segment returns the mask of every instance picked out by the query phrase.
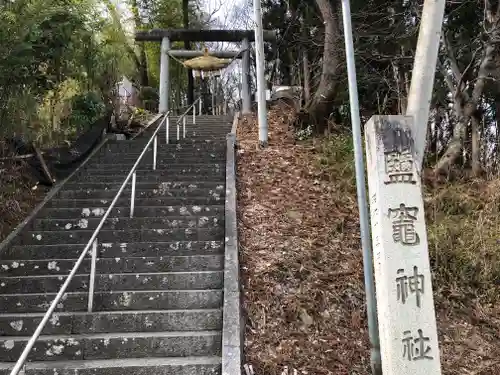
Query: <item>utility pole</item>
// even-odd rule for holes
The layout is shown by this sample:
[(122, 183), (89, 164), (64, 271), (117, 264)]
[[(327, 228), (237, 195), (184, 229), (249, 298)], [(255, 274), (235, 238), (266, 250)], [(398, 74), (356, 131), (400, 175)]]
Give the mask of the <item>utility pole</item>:
[(255, 38), (256, 60), (257, 90), (258, 117), (259, 135), (259, 147), (267, 147), (268, 141), (268, 128), (267, 119), (266, 96), (266, 90), (267, 86), (265, 80), (265, 66), (264, 45), (263, 30), (261, 6), (260, 0), (254, 0), (253, 4), (254, 6), (254, 14), (256, 26), (255, 27)]
[(373, 261), (366, 191), (365, 167), (364, 163), (361, 128), (355, 61), (355, 54), (352, 30), (352, 26), (350, 4), (350, 0), (342, 0), (342, 9), (347, 67), (351, 116), (354, 151), (358, 205), (359, 209), (361, 242), (363, 257), (364, 277), (367, 311), (367, 316), (371, 354), (370, 358), (372, 375), (382, 375), (379, 330), (377, 316), (377, 306), (374, 282), (373, 269)]
[[(190, 68), (187, 71), (188, 84), (187, 95), (188, 107), (194, 102), (194, 81), (193, 72)], [(184, 28), (187, 30), (189, 27), (189, 0), (183, 0), (183, 18)], [(191, 46), (190, 41), (184, 39), (184, 46), (186, 50), (190, 50)]]
[(425, 0), (422, 14), (416, 51), (408, 100), (407, 115), (414, 118), (415, 159), (417, 165), (417, 169), (421, 171), (424, 155), (428, 121), (434, 81), (443, 20), (445, 8), (445, 0)]

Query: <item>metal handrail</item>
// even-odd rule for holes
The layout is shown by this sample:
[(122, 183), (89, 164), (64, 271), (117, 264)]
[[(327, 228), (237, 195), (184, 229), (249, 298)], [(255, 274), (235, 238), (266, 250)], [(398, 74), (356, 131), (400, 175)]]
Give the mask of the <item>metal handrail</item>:
[[(194, 101), (187, 109), (182, 115), (180, 115), (176, 123), (177, 129), (177, 141), (181, 140), (180, 139), (180, 123), (182, 120), (183, 128), (183, 138), (187, 137), (186, 136), (186, 117), (189, 113), (191, 109), (193, 110), (192, 114), (193, 118), (193, 124), (196, 124), (196, 105), (199, 101), (199, 115), (201, 115), (201, 103), (202, 105), (201, 97), (200, 97)], [(167, 117), (166, 132), (166, 136), (167, 144), (169, 141), (169, 120)]]
[[(66, 291), (69, 285), (82, 263), (91, 247), (92, 251), (91, 255), (92, 259), (89, 290), (88, 312), (92, 312), (93, 299), (95, 275), (95, 265), (97, 254), (97, 237), (105, 222), (130, 179), (132, 177), (132, 184), (131, 207), (130, 217), (133, 217), (133, 213), (135, 197), (135, 191), (136, 171), (145, 154), (152, 142), (154, 142), (153, 169), (156, 170), (156, 159), (157, 135), (163, 124), (169, 116), (169, 112), (167, 112), (145, 146), (142, 152), (128, 174), (104, 215), (98, 225), (67, 278), (39, 324), (31, 338), (29, 340), (14, 367), (9, 375), (17, 375), (23, 366), (30, 352)], [(155, 117), (153, 121), (157, 121), (159, 117)]]

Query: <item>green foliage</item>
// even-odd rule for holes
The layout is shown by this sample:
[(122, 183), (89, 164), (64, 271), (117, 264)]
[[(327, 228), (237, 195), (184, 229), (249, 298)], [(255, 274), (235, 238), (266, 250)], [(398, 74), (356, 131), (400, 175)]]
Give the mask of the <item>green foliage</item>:
[(147, 114), (146, 110), (145, 110), (142, 108), (135, 108), (134, 113), (134, 115), (141, 116), (145, 115)]
[(499, 180), (486, 183), (478, 180), (470, 183), (460, 181), (453, 184), (449, 184), (433, 189), (429, 189), (426, 195), (426, 218), (428, 226), (429, 249), (435, 278), (435, 285), (439, 286), (439, 293), (445, 300), (452, 296), (453, 300), (466, 304), (472, 299), (479, 299), (488, 303), (495, 303), (500, 295), (500, 290), (497, 286), (500, 282), (500, 254), (498, 250), (498, 229), (500, 225), (500, 209)]
[(325, 176), (339, 182), (338, 187), (342, 189), (339, 193), (345, 193), (354, 194), (356, 190), (354, 155), (354, 149), (351, 136), (341, 135), (332, 135), (321, 140), (318, 147), (320, 156), (318, 162), (323, 170), (325, 171)]
[(145, 100), (158, 101), (159, 97), (158, 90), (153, 87), (146, 86), (148, 87), (142, 87), (139, 93), (139, 98), (141, 101)]
[[(109, 102), (117, 83), (129, 70), (130, 64), (112, 20), (103, 16), (100, 2), (92, 0), (17, 0), (0, 5), (0, 52), (0, 110), (1, 136), (22, 133), (28, 138), (49, 142), (56, 133), (66, 134), (75, 129), (64, 129), (72, 122), (67, 120), (72, 108), (71, 98), (76, 95), (82, 98), (90, 98), (95, 94)], [(82, 126), (95, 115), (97, 108), (89, 104), (89, 113), (83, 113), (80, 109), (71, 115)], [(68, 91), (69, 82), (72, 89)]]
[[(103, 106), (111, 106), (115, 100), (117, 84), (125, 76), (135, 82), (145, 77), (150, 79), (150, 86), (157, 88), (159, 81), (159, 43), (149, 43), (141, 44), (135, 45), (131, 34), (123, 24), (124, 18), (111, 0), (17, 0), (0, 3), (0, 105), (0, 136), (22, 133), (26, 138), (48, 143), (86, 127), (103, 111)], [(182, 0), (130, 0), (128, 6), (134, 16), (135, 29), (168, 28), (181, 28), (183, 19), (182, 10)], [(186, 83), (185, 68), (174, 62), (171, 66), (172, 87), (178, 90), (184, 90)], [(154, 88), (142, 90), (144, 103), (147, 108), (156, 109), (158, 98)], [(195, 25), (199, 18), (193, 2), (191, 2), (190, 21)]]
[(100, 96), (94, 92), (87, 92), (73, 97), (71, 105), (71, 114), (68, 119), (68, 121), (71, 125), (75, 126), (77, 130), (85, 130), (94, 123), (102, 116), (104, 115), (105, 106)]
[[(160, 28), (171, 29), (180, 29), (184, 28), (183, 23), (182, 0), (127, 0), (134, 17), (135, 30), (147, 30)], [(156, 42), (142, 42), (138, 49), (143, 48), (145, 53), (149, 83), (148, 81), (148, 86), (159, 87), (160, 63), (160, 43)], [(170, 94), (170, 99), (173, 107), (179, 106), (181, 103), (176, 103), (176, 99), (185, 95), (187, 86), (187, 78), (186, 69), (179, 63), (171, 59), (170, 68), (170, 75), (172, 92)], [(189, 1), (189, 22), (192, 28), (197, 26), (203, 18), (204, 15), (200, 12), (196, 1)], [(172, 44), (172, 48), (184, 48), (184, 44), (177, 42)], [(145, 100), (151, 105), (154, 105), (151, 97)], [(140, 59), (140, 53), (135, 52), (139, 61)]]
[(305, 140), (309, 138), (313, 135), (313, 127), (310, 125), (303, 129), (297, 131), (296, 135), (296, 139), (299, 140)]
[(142, 103), (145, 109), (150, 111), (154, 111), (158, 108), (159, 100), (159, 95), (158, 90), (153, 87), (145, 86), (147, 87), (142, 87), (139, 93), (139, 99)]

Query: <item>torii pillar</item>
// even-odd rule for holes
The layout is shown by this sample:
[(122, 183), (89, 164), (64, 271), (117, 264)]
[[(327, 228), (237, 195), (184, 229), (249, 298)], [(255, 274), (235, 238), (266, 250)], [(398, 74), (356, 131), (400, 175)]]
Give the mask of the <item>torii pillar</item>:
[(168, 94), (170, 90), (169, 73), (169, 59), (170, 41), (168, 37), (163, 37), (161, 44), (161, 59), (160, 63), (161, 69), (160, 68), (159, 97), (159, 106), (158, 113), (164, 113), (168, 112), (169, 108)]
[[(152, 41), (161, 42), (162, 46), (161, 51), (160, 82), (160, 96), (159, 113), (166, 113), (169, 108), (168, 100), (170, 88), (169, 75), (169, 51), (172, 42), (179, 41), (201, 42), (199, 41), (212, 42), (218, 41), (225, 42), (243, 42), (243, 47), (242, 98), (243, 104), (242, 113), (249, 113), (251, 109), (250, 96), (250, 85), (249, 81), (250, 69), (250, 58), (249, 47), (250, 43), (255, 41), (255, 34), (253, 30), (206, 30), (182, 29), (178, 30), (158, 29), (147, 31), (140, 31), (135, 33), (135, 41)], [(263, 30), (264, 41), (271, 42), (275, 42), (278, 37), (275, 31)]]
[(250, 85), (250, 44), (248, 38), (244, 38), (242, 48), (243, 46), (242, 69), (242, 88), (241, 92), (242, 102), (242, 114), (246, 115), (247, 114), (251, 113), (251, 102), (250, 98), (251, 94)]

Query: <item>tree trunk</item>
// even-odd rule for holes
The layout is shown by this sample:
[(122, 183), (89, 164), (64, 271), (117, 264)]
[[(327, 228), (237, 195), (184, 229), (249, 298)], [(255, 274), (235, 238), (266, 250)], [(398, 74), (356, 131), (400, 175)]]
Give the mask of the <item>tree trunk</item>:
[[(148, 66), (147, 62), (147, 58), (145, 48), (145, 44), (140, 42), (139, 47), (139, 57), (134, 59), (137, 69), (139, 73), (140, 85), (143, 87), (149, 86)], [(134, 20), (135, 30), (140, 30), (142, 25), (141, 16), (140, 18), (138, 0), (133, 0), (131, 4)]]
[(428, 127), (428, 131), (427, 138), (428, 136), (427, 147), (427, 151), (428, 157), (425, 159), (432, 162), (435, 162), (438, 154), (439, 144), (439, 137), (441, 124), (443, 120), (442, 115), (442, 110), (439, 104), (436, 104), (434, 110), (434, 127), (430, 126)]
[[(309, 61), (308, 50), (305, 41), (308, 40), (307, 35), (307, 28), (306, 21), (304, 18), (301, 23), (303, 42), (302, 51), (303, 73), (304, 102), (309, 103), (311, 95), (311, 91), (310, 82), (311, 81), (310, 74), (310, 66)], [(306, 13), (307, 15), (307, 8)]]
[[(478, 104), (483, 93), (486, 82), (495, 53), (495, 45), (491, 39), (486, 43), (483, 55), (479, 67), (477, 76), (472, 93), (469, 97), (464, 86), (462, 90), (462, 77), (466, 72), (460, 74), (456, 60), (447, 38), (443, 38), (448, 51), (448, 58), (451, 64), (453, 73), (459, 85), (455, 88), (447, 72), (443, 72), (451, 92), (454, 93), (454, 107), (458, 118), (458, 122), (455, 127), (452, 139), (444, 154), (435, 167), (435, 172), (443, 172), (449, 169), (459, 156), (462, 149), (468, 123), (475, 116), (477, 116)], [(477, 136), (476, 145), (479, 145), (479, 135), (473, 131), (473, 138)], [(478, 121), (476, 117), (473, 121)]]
[(140, 86), (145, 87), (149, 86), (149, 81), (148, 68), (147, 57), (145, 49), (145, 44), (141, 43), (139, 47), (140, 49), (140, 64), (138, 67), (138, 69), (140, 73)]
[(310, 125), (314, 124), (318, 133), (323, 132), (327, 126), (328, 118), (332, 112), (337, 94), (337, 90), (339, 78), (339, 56), (341, 49), (338, 16), (338, 6), (337, 1), (333, 2), (328, 0), (316, 0), (324, 22), (325, 32), (322, 67), (322, 71), (319, 85), (312, 100), (308, 105), (307, 109)]
[(303, 71), (304, 93), (304, 99), (305, 103), (309, 103), (311, 95), (310, 78), (310, 68), (308, 54), (306, 49), (304, 48), (303, 53), (302, 51), (303, 57)]
[(480, 143), (479, 120), (476, 116), (472, 116), (471, 121), (471, 133), (472, 131), (471, 138), (471, 162), (473, 175), (477, 177), (481, 174), (481, 169), (482, 171), (480, 160)]

